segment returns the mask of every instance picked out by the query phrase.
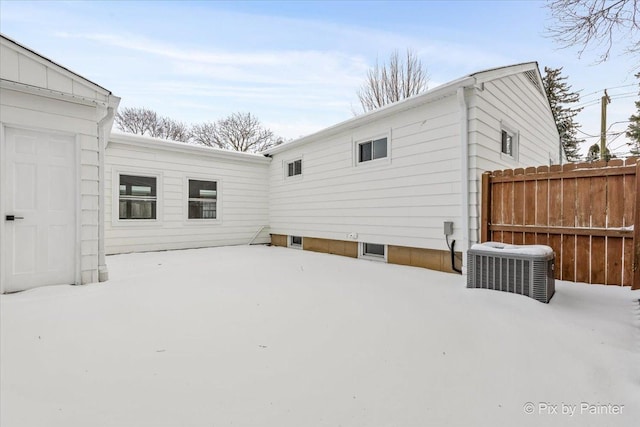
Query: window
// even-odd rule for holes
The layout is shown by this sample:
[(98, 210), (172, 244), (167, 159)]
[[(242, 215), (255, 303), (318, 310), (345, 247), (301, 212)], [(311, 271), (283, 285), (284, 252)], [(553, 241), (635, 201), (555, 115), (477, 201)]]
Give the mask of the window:
[(509, 132), (505, 130), (502, 130), (502, 150), (501, 148), (502, 153), (509, 155), (513, 157), (513, 149), (514, 135)]
[(287, 176), (289, 177), (299, 175), (303, 174), (302, 173), (302, 161), (303, 160), (300, 159), (287, 163)]
[(128, 175), (119, 175), (119, 219), (129, 219), (133, 220), (150, 219), (156, 219), (156, 206), (157, 202), (156, 177), (151, 177)]
[(188, 219), (217, 219), (217, 181), (209, 181), (188, 179), (189, 190), (188, 203)]
[(518, 160), (518, 155), (519, 133), (515, 130), (509, 126), (502, 122), (501, 123), (501, 155), (503, 159), (508, 160)]
[(358, 143), (358, 162), (360, 163), (387, 157), (387, 144), (388, 140), (386, 136), (383, 138)]
[(294, 247), (298, 247), (298, 248), (302, 247), (302, 242), (303, 238), (300, 236), (290, 236), (290, 242), (289, 246)]
[(363, 249), (362, 254), (365, 256), (381, 257), (384, 258), (385, 256), (385, 245), (381, 244), (363, 243)]

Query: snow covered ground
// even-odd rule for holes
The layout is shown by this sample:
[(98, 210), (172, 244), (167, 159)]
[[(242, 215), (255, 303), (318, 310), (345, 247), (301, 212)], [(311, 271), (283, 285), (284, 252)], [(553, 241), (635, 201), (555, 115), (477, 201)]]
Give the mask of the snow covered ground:
[(247, 246), (109, 256), (110, 281), (99, 285), (47, 287), (1, 297), (1, 355), (0, 426), (36, 426), (404, 426), (635, 426), (640, 418), (640, 293), (623, 288), (556, 282), (557, 293), (548, 305), (522, 296), (486, 290), (466, 289), (463, 277), (426, 270), (275, 247)]

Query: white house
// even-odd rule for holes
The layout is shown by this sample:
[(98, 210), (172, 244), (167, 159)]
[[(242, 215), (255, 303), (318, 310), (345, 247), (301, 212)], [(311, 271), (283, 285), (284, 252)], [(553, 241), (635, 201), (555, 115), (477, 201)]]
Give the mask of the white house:
[(558, 163), (562, 160), (559, 138), (536, 62), (526, 63), (479, 72), (259, 154), (238, 153), (139, 136), (110, 133), (119, 99), (103, 88), (7, 38), (1, 37), (0, 65), (0, 292), (10, 292), (50, 284), (81, 284), (108, 279), (104, 254), (254, 243), (266, 243), (448, 271), (461, 268), (463, 252), (478, 240), (480, 175), (483, 171)]
[(120, 101), (111, 92), (4, 36), (0, 36), (0, 286), (0, 292), (10, 292), (51, 284), (81, 284), (107, 279), (104, 249), (102, 176), (104, 165), (104, 150), (112, 125), (113, 114)]
[(268, 206), (269, 192), (268, 171), (270, 159), (262, 155), (230, 151), (128, 134), (112, 134), (106, 152), (105, 199), (105, 230), (107, 254), (172, 249), (179, 249), (269, 242), (268, 225)]
[[(452, 271), (451, 254), (444, 235), (445, 222), (454, 222), (450, 240), (457, 240), (456, 250), (465, 251), (478, 239), (481, 175), (483, 171), (560, 163), (562, 156), (558, 133), (542, 83), (537, 63), (533, 62), (477, 72), (419, 95), (354, 118), (311, 135), (266, 151), (271, 156), (269, 194), (270, 230), (273, 244), (418, 266), (447, 271)], [(460, 268), (461, 259), (457, 259), (455, 268)]]

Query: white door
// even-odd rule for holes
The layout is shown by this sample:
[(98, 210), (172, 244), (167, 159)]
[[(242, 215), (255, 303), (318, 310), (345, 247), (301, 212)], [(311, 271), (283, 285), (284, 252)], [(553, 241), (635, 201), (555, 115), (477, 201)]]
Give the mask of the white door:
[(76, 154), (74, 137), (20, 129), (6, 128), (5, 134), (4, 179), (1, 188), (5, 208), (4, 217), (3, 260), (4, 292), (19, 291), (45, 285), (75, 283), (76, 208), (75, 203), (76, 183)]

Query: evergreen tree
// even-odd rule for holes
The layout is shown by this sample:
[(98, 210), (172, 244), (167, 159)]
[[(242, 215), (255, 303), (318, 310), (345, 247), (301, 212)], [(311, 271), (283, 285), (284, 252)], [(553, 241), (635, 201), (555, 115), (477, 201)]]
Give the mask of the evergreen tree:
[[(637, 110), (636, 114), (631, 115), (629, 119), (630, 121), (626, 134), (627, 137), (631, 139), (630, 147), (630, 153), (633, 155), (640, 155), (640, 99), (634, 103)], [(635, 76), (640, 79), (640, 71)]]
[(577, 131), (580, 125), (574, 121), (575, 117), (583, 108), (573, 108), (569, 105), (579, 102), (579, 93), (571, 91), (571, 86), (566, 83), (567, 77), (561, 75), (562, 67), (556, 69), (545, 67), (545, 74), (543, 78), (543, 82), (560, 137), (560, 140), (564, 149), (568, 161), (576, 161), (580, 159), (579, 150), (579, 144), (585, 141), (577, 138)]
[(596, 143), (589, 147), (589, 148), (587, 156), (587, 161), (595, 161), (599, 159), (600, 155), (600, 147), (598, 143)]

